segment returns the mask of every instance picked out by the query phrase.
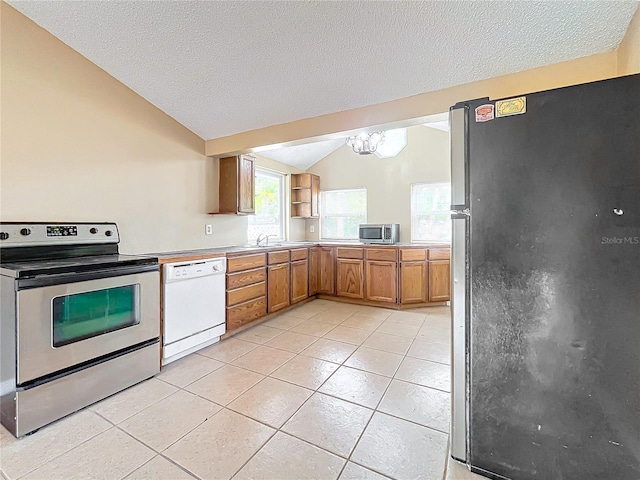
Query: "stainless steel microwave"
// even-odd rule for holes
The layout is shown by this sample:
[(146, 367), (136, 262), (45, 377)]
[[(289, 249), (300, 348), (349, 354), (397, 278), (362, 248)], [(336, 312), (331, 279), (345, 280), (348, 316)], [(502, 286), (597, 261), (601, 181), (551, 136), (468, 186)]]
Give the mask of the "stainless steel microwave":
[(359, 239), (362, 243), (375, 244), (394, 244), (399, 242), (399, 224), (359, 224)]

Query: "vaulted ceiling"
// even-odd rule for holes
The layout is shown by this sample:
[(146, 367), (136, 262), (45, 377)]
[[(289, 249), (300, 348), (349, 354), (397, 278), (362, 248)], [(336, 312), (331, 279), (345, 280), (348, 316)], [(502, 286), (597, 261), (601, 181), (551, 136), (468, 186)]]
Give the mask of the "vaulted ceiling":
[(204, 139), (216, 138), (271, 125), (364, 106), (615, 49), (622, 38), (639, 3), (632, 1), (335, 1), (49, 1), (8, 1), (21, 12)]

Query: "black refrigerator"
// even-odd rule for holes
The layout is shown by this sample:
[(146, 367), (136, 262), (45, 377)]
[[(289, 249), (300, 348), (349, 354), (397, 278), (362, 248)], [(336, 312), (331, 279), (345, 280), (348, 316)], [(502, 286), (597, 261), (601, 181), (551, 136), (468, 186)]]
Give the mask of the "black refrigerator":
[(450, 111), (452, 171), (452, 399), (451, 456), (468, 464), (471, 470), (492, 478), (551, 480), (640, 480), (640, 74), (496, 100), (480, 99), (456, 104)]

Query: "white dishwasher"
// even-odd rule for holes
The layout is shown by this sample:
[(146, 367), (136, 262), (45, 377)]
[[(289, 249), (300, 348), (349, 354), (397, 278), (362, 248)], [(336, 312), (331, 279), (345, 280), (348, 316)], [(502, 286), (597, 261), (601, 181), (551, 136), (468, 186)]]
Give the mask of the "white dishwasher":
[(210, 260), (173, 263), (165, 264), (163, 274), (163, 366), (188, 354), (219, 341), (219, 337), (226, 332), (225, 315), (225, 286), (226, 258), (218, 258)]

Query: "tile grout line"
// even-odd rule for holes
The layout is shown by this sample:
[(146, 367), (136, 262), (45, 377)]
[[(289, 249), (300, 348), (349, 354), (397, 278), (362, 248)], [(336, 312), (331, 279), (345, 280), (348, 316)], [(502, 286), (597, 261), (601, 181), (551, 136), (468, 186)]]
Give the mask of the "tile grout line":
[(157, 456), (161, 456), (172, 463), (177, 466), (181, 469), (198, 479), (200, 478), (191, 472), (175, 462), (169, 458), (162, 454), (162, 452), (181, 439), (196, 428), (203, 424), (206, 420), (199, 424), (193, 429), (186, 434), (182, 436), (168, 447), (164, 450), (160, 451), (156, 449), (142, 440), (138, 438), (118, 425), (113, 425), (120, 431), (151, 450), (155, 455), (141, 466), (128, 473), (123, 479), (124, 479), (143, 466)]
[[(356, 450), (360, 442), (371, 422), (377, 411), (380, 404), (384, 398), (391, 384), (393, 379), (391, 379), (385, 389), (379, 400), (376, 405), (370, 417), (350, 452), (346, 462), (343, 468), (338, 477), (339, 478), (350, 461), (353, 454)], [(376, 471), (368, 467), (366, 467), (373, 471)], [(406, 356), (403, 356), (402, 362)], [(379, 471), (375, 473), (380, 473)]]
[[(260, 420), (251, 417), (241, 412), (238, 412), (228, 407), (232, 403), (251, 389), (263, 381), (267, 378), (278, 379), (269, 375), (273, 374), (273, 373), (281, 367), (277, 367), (271, 374), (265, 375), (265, 377), (255, 384), (248, 389), (244, 391), (232, 400), (222, 407), (221, 411), (225, 409), (240, 415), (250, 420), (255, 421), (270, 428), (275, 429), (275, 433), (269, 437), (261, 447), (235, 472), (231, 478), (235, 477), (264, 447), (275, 435), (279, 432), (283, 434), (288, 435), (296, 439), (330, 454), (346, 460), (338, 476), (338, 478), (346, 466), (349, 460), (341, 455), (329, 451), (324, 448), (309, 442), (290, 433), (283, 430), (282, 429), (291, 418), (293, 418), (314, 395), (316, 393), (326, 395), (339, 400), (348, 402), (358, 406), (362, 408), (366, 408), (372, 411), (372, 415), (376, 412), (368, 407), (362, 406), (353, 402), (350, 402), (346, 400), (319, 392), (319, 390), (335, 373), (339, 369), (337, 369), (315, 389), (313, 390), (301, 386), (291, 382), (286, 382), (292, 385), (309, 390), (311, 390), (311, 394), (283, 423), (280, 427), (276, 428)], [(345, 359), (342, 364), (337, 364), (342, 367), (345, 362), (355, 353), (355, 349), (354, 352)], [(296, 353), (293, 358), (284, 363), (286, 364), (291, 360), (302, 353)], [(229, 361), (233, 361), (242, 356), (241, 355), (235, 359)], [(234, 365), (229, 363), (223, 362), (228, 365)], [(252, 371), (250, 370), (245, 368), (245, 370)], [(340, 343), (346, 343), (345, 341)], [(242, 367), (236, 367), (239, 368), (244, 368)], [(212, 400), (206, 399), (210, 401)]]
[[(251, 420), (256, 421), (273, 429), (275, 429), (275, 433), (267, 439), (267, 440), (252, 456), (251, 454), (250, 458), (232, 475), (231, 480), (263, 449), (269, 441), (275, 437), (277, 433), (281, 433), (292, 437), (296, 439), (330, 454), (335, 455), (334, 453), (327, 450), (317, 445), (315, 445), (305, 440), (283, 430), (282, 429), (288, 422), (292, 418), (301, 410), (314, 395), (316, 393), (320, 393), (318, 391), (325, 382), (335, 373), (336, 369), (331, 375), (314, 390), (308, 389), (312, 391), (311, 395), (305, 399), (295, 411), (284, 421), (280, 427), (276, 428), (261, 421), (239, 412), (229, 409), (230, 410)], [(269, 376), (281, 367), (279, 367), (264, 378), (270, 378), (274, 379), (274, 377)], [(290, 382), (286, 382), (291, 384), (303, 388), (307, 388)], [(239, 397), (237, 397), (226, 405), (229, 405)], [(301, 354), (299, 353), (289, 360), (290, 361), (297, 356)], [(344, 458), (339, 455), (336, 455), (340, 458)], [(222, 408), (227, 408), (226, 406)]]
[[(404, 354), (400, 364), (391, 377), (385, 375), (381, 375), (391, 379), (385, 390), (376, 405), (375, 409), (347, 400), (319, 391), (322, 387), (335, 373), (342, 366), (369, 373), (380, 375), (373, 372), (345, 365), (348, 360), (357, 352), (359, 348), (363, 348), (366, 341), (374, 333), (378, 333), (390, 335), (402, 338), (407, 338), (409, 337), (386, 332), (379, 332), (377, 329), (373, 331), (343, 324), (350, 319), (356, 316), (366, 317), (366, 315), (358, 315), (357, 311), (347, 316), (340, 324), (330, 324), (333, 328), (326, 333), (322, 337), (300, 333), (301, 335), (306, 335), (316, 338), (313, 342), (305, 347), (301, 352), (294, 352), (265, 344), (288, 331), (295, 333), (299, 333), (292, 330), (295, 326), (284, 330), (277, 327), (270, 327), (270, 328), (283, 331), (263, 343), (255, 343), (250, 340), (238, 339), (256, 345), (254, 349), (261, 345), (270, 348), (272, 348), (292, 353), (294, 356), (279, 366), (272, 372), (266, 375), (262, 373), (256, 372), (264, 377), (226, 404), (229, 405), (243, 395), (248, 391), (268, 378), (279, 380), (312, 392), (310, 396), (297, 408), (293, 414), (288, 417), (280, 427), (276, 429), (272, 426), (231, 409), (227, 406), (218, 404), (205, 397), (195, 394), (185, 388), (221, 368), (225, 365), (229, 365), (249, 371), (251, 370), (233, 364), (229, 362), (223, 361), (195, 352), (204, 357), (215, 360), (221, 363), (221, 366), (195, 379), (184, 386), (185, 387), (175, 385), (160, 378), (154, 377), (159, 380), (177, 389), (177, 390), (132, 415), (122, 420), (119, 425), (115, 423), (96, 411), (90, 410), (92, 413), (103, 419), (108, 423), (138, 442), (145, 446), (155, 453), (153, 457), (143, 464), (127, 474), (127, 476), (134, 472), (151, 461), (156, 456), (160, 456), (195, 478), (199, 478), (198, 476), (183, 467), (164, 455), (163, 452), (192, 432), (218, 413), (225, 409), (238, 414), (248, 419), (255, 421), (275, 430), (275, 433), (268, 438), (265, 442), (238, 471), (233, 475), (235, 476), (257, 453), (261, 451), (264, 446), (279, 432), (297, 439), (305, 443), (337, 457), (345, 459), (342, 455), (336, 454), (296, 436), (290, 433), (283, 431), (282, 428), (293, 416), (297, 414), (302, 407), (317, 393), (341, 400), (373, 411), (370, 418), (351, 451), (344, 464), (340, 472), (340, 476), (348, 464), (351, 460), (351, 456), (355, 451), (371, 421), (376, 412), (427, 428), (442, 433), (446, 433), (428, 426), (390, 414), (383, 412), (378, 409), (388, 391), (393, 380), (403, 381), (408, 383), (442, 391), (436, 388), (414, 383), (399, 379), (395, 376), (401, 365), (407, 357), (435, 363), (443, 365), (448, 365), (443, 363), (418, 357), (414, 357), (407, 354), (409, 350), (419, 339), (418, 334), (428, 320), (428, 316), (422, 322), (417, 333), (413, 337), (407, 353)], [(210, 417), (208, 417), (185, 433), (163, 450), (159, 451), (144, 442), (122, 428), (120, 424), (142, 412), (156, 405), (162, 401), (174, 395), (181, 390), (196, 396), (216, 405), (220, 406), (220, 410)], [(295, 358), (299, 355), (330, 363), (338, 366), (317, 388), (311, 389), (286, 380), (279, 379), (271, 376), (276, 371), (284, 365)], [(310, 347), (321, 338), (328, 340), (355, 346), (355, 350), (344, 360), (340, 363), (318, 358), (303, 354), (303, 351)], [(326, 337), (327, 334), (339, 326), (360, 330), (369, 333), (363, 341), (356, 345), (340, 340), (331, 339)], [(107, 429), (92, 436), (81, 442), (77, 445), (46, 462), (34, 470), (36, 470), (65, 454), (77, 448), (111, 429), (109, 426)], [(309, 320), (323, 312), (321, 311), (307, 319), (303, 319), (299, 324)], [(378, 328), (387, 321), (393, 312), (389, 316), (384, 319)], [(367, 346), (366, 348), (370, 348), (377, 351), (387, 352), (386, 351)], [(362, 467), (369, 470), (376, 471), (362, 464)], [(236, 360), (249, 352), (230, 360), (232, 361)], [(429, 342), (432, 343), (442, 343), (440, 342)], [(360, 463), (352, 462), (357, 465)], [(323, 311), (329, 313), (331, 311)]]
[[(339, 341), (338, 342), (346, 344), (357, 347), (342, 363), (332, 362), (328, 362), (339, 366), (337, 369), (315, 389), (310, 389), (306, 387), (288, 381), (275, 378), (271, 376), (276, 371), (284, 365), (300, 355), (305, 356), (307, 355), (302, 355), (302, 352), (292, 352), (288, 350), (282, 349), (264, 344), (255, 344), (258, 345), (263, 345), (267, 347), (285, 351), (294, 355), (293, 357), (285, 362), (270, 373), (265, 375), (265, 374), (258, 372), (254, 372), (265, 376), (260, 381), (253, 385), (248, 389), (239, 394), (239, 395), (222, 407), (221, 412), (222, 409), (226, 409), (230, 411), (240, 415), (246, 418), (257, 422), (270, 428), (275, 430), (275, 433), (268, 438), (265, 442), (240, 468), (233, 476), (235, 477), (264, 447), (278, 432), (288, 435), (296, 439), (330, 454), (346, 460), (338, 476), (339, 477), (343, 472), (346, 467), (351, 460), (351, 457), (370, 423), (372, 419), (376, 412), (411, 423), (432, 430), (434, 430), (440, 433), (445, 433), (440, 431), (419, 423), (380, 411), (378, 408), (387, 392), (393, 380), (404, 381), (396, 378), (395, 376), (400, 367), (402, 363), (407, 357), (406, 353), (401, 357), (403, 357), (399, 365), (394, 373), (391, 377), (385, 375), (381, 375), (386, 378), (390, 378), (390, 381), (380, 399), (377, 403), (374, 409), (338, 397), (328, 394), (319, 391), (322, 386), (331, 378), (340, 367), (344, 366), (346, 367), (345, 363), (352, 357), (359, 348), (363, 347), (363, 342), (358, 345), (349, 344), (346, 342), (342, 342), (338, 340), (328, 339), (327, 340)], [(296, 415), (301, 408), (313, 397), (315, 393), (318, 393), (324, 395), (359, 406), (362, 408), (366, 408), (372, 410), (372, 414), (370, 418), (351, 451), (348, 457), (345, 458), (344, 456), (329, 451), (318, 445), (316, 445), (283, 430), (282, 429), (291, 418)], [(309, 390), (313, 393), (284, 421), (284, 422), (278, 429), (264, 422), (251, 417), (242, 413), (243, 412), (238, 412), (229, 407), (228, 406), (247, 392), (259, 384), (263, 382), (267, 378), (271, 378), (277, 380), (283, 381), (294, 386), (308, 390)], [(247, 368), (242, 367), (216, 359), (214, 359), (222, 363), (253, 372), (253, 371)], [(370, 470), (375, 471), (369, 467), (360, 464), (356, 462), (352, 462), (362, 467)], [(368, 373), (375, 373), (353, 367), (348, 367), (361, 371)], [(246, 355), (246, 353), (233, 359), (229, 360), (229, 362), (233, 362), (244, 355)], [(417, 338), (417, 333), (412, 340), (407, 352), (413, 343)], [(310, 345), (305, 348), (305, 349), (309, 347), (319, 339), (324, 337), (316, 337), (316, 340)], [(291, 330), (284, 330), (284, 331), (272, 338), (275, 338), (285, 332)], [(368, 339), (374, 332), (369, 331)], [(185, 386), (191, 385), (191, 384), (198, 380), (194, 380), (194, 381)], [(212, 400), (201, 397), (209, 401)], [(318, 360), (326, 361), (327, 360), (319, 359)], [(416, 384), (415, 385), (422, 386), (424, 385)], [(212, 371), (208, 373), (213, 373), (215, 370)], [(203, 376), (199, 378), (204, 378), (206, 375)], [(344, 320), (345, 321), (353, 315)], [(374, 350), (381, 351), (381, 350), (374, 349)], [(414, 383), (412, 382), (405, 382), (408, 383)], [(185, 389), (180, 387), (176, 388)], [(182, 438), (187, 435), (185, 434), (181, 439)], [(393, 353), (391, 352), (385, 352), (388, 353)], [(433, 388), (431, 387), (425, 387), (428, 388)], [(271, 340), (270, 338), (267, 342)], [(189, 433), (194, 430), (191, 430)]]
[[(102, 418), (113, 426), (106, 430), (109, 430), (114, 427), (143, 445), (153, 451), (156, 455), (150, 459), (147, 463), (157, 456), (161, 456), (189, 474), (197, 479), (201, 479), (192, 472), (178, 464), (171, 459), (165, 456), (162, 452), (169, 448), (208, 420), (210, 417), (209, 417), (175, 441), (169, 445), (166, 449), (159, 451), (153, 447), (122, 428), (119, 424), (115, 423), (98, 412), (93, 411), (93, 413)], [(133, 415), (122, 420), (121, 423), (164, 400), (184, 389), (177, 386), (178, 390), (170, 395), (149, 406)], [(143, 466), (144, 464), (132, 471), (128, 473), (124, 478)], [(206, 400), (217, 405), (215, 402), (211, 402), (211, 400), (205, 399)], [(211, 416), (215, 416), (222, 409)], [(170, 385), (168, 382), (164, 382)]]
[[(384, 389), (383, 398), (387, 391), (393, 380), (435, 390), (444, 393), (451, 393), (444, 390), (429, 386), (401, 379), (400, 379), (395, 376), (405, 358), (416, 358), (406, 355), (402, 355), (403, 359), (398, 367), (392, 376), (384, 375), (377, 373), (346, 365), (345, 363), (357, 352), (357, 347), (353, 353), (348, 356), (342, 363), (333, 362), (313, 357), (308, 357), (334, 364), (340, 366), (315, 389), (312, 389), (306, 386), (300, 385), (290, 381), (270, 376), (280, 368), (299, 355), (302, 355), (302, 353), (295, 354), (293, 351), (288, 353), (294, 353), (294, 356), (286, 362), (281, 365), (272, 372), (268, 374), (253, 371), (246, 367), (242, 367), (231, 363), (227, 363), (219, 360), (221, 363), (253, 373), (254, 373), (264, 376), (264, 378), (260, 380), (234, 398), (225, 405), (221, 405), (208, 398), (187, 390), (183, 387), (179, 387), (172, 384), (171, 385), (177, 388), (184, 390), (188, 393), (192, 394), (234, 412), (239, 413), (246, 417), (264, 424), (264, 425), (275, 428), (267, 424), (229, 408), (228, 406), (243, 395), (260, 383), (266, 378), (282, 381), (288, 384), (314, 392), (329, 396), (329, 397), (348, 402), (358, 406), (372, 410), (371, 407), (349, 400), (337, 396), (329, 393), (321, 392), (320, 389), (324, 384), (330, 380), (340, 367), (351, 368), (362, 372), (381, 376), (390, 379), (390, 384)], [(402, 420), (442, 433), (446, 433), (439, 430), (419, 423), (415, 421), (377, 410), (377, 408), (382, 400), (382, 396), (374, 411)], [(199, 378), (203, 378), (219, 369), (217, 369)], [(393, 353), (380, 350), (376, 350), (386, 353)], [(195, 383), (195, 381), (185, 386), (185, 387)], [(352, 344), (348, 344), (346, 345), (355, 346)], [(439, 362), (431, 362), (435, 364)], [(363, 346), (361, 344), (358, 348)]]
[[(298, 352), (292, 352), (289, 350), (268, 345), (266, 343), (275, 338), (276, 338), (286, 331), (293, 331), (290, 329), (282, 331), (277, 335), (269, 339), (263, 343), (256, 343), (249, 340), (245, 340), (241, 339), (240, 340), (255, 344), (256, 346), (252, 351), (258, 346), (262, 345), (269, 348), (273, 348), (278, 350), (285, 351), (294, 355), (293, 357), (289, 359), (270, 373), (265, 375), (264, 373), (259, 372), (255, 372), (256, 373), (264, 376), (261, 380), (257, 382), (247, 389), (242, 392), (237, 396), (225, 405), (221, 405), (221, 409), (213, 415), (215, 415), (224, 409), (226, 409), (230, 411), (240, 415), (246, 418), (257, 422), (270, 428), (276, 430), (260, 447), (234, 474), (232, 478), (236, 476), (246, 465), (248, 463), (254, 458), (275, 435), (279, 432), (288, 435), (316, 448), (317, 448), (330, 454), (346, 460), (339, 473), (338, 477), (341, 475), (348, 464), (350, 460), (351, 456), (355, 450), (371, 420), (377, 411), (379, 406), (387, 392), (400, 366), (404, 360), (407, 356), (406, 354), (401, 357), (403, 357), (400, 363), (391, 377), (385, 375), (381, 375), (386, 378), (390, 378), (389, 383), (380, 399), (377, 403), (375, 408), (371, 409), (368, 407), (362, 406), (354, 402), (350, 402), (347, 400), (336, 397), (324, 393), (319, 391), (322, 386), (331, 378), (340, 367), (344, 366), (346, 367), (345, 363), (352, 357), (359, 348), (363, 347), (363, 344), (372, 334), (378, 331), (373, 331), (362, 329), (357, 330), (365, 331), (368, 333), (367, 337), (364, 341), (357, 345), (352, 344), (338, 340), (331, 339), (324, 337), (316, 337), (313, 335), (308, 335), (316, 338), (311, 344), (306, 346), (302, 351)], [(298, 437), (282, 430), (282, 428), (291, 418), (297, 414), (300, 410), (316, 393), (322, 394), (342, 401), (346, 401), (355, 405), (366, 408), (372, 411), (371, 417), (370, 418), (351, 451), (348, 457), (343, 457), (342, 455), (338, 455), (323, 448)], [(287, 418), (279, 428), (276, 428), (261, 421), (248, 416), (234, 410), (227, 406), (232, 403), (247, 392), (259, 384), (263, 382), (267, 378), (271, 378), (277, 380), (283, 381), (294, 386), (307, 390), (311, 391), (311, 395)], [(331, 374), (319, 385), (315, 389), (311, 389), (307, 387), (302, 386), (295, 383), (284, 380), (278, 379), (271, 376), (276, 371), (283, 366), (300, 355), (307, 357), (316, 359), (322, 361), (327, 361), (327, 360), (322, 359), (318, 359), (314, 357), (310, 357), (301, 353), (307, 348), (308, 348), (319, 340), (321, 338), (325, 338), (328, 340), (336, 341), (347, 344), (351, 346), (355, 346), (355, 350), (346, 358), (341, 363), (333, 362), (328, 362), (339, 366)], [(177, 388), (191, 394), (195, 395), (208, 401), (215, 404), (217, 402), (213, 402), (209, 399), (196, 394), (185, 389), (190, 385), (194, 383), (221, 368), (223, 367), (221, 366), (215, 369), (185, 385), (186, 386), (177, 386), (165, 381), (165, 383), (169, 384)], [(150, 448), (159, 455), (181, 468), (191, 475), (195, 475), (174, 462), (163, 454), (152, 448), (146, 444), (127, 432), (117, 425), (113, 424), (110, 420), (109, 422), (113, 425), (137, 441), (139, 441)], [(223, 361), (216, 359), (212, 357), (208, 357), (220, 362), (224, 365), (229, 365), (249, 371), (253, 372), (253, 371), (247, 368), (241, 367), (230, 363), (245, 355), (250, 352), (250, 351), (235, 358), (228, 361)], [(200, 423), (188, 432), (183, 435), (169, 446), (169, 448), (173, 445), (178, 442), (194, 430), (199, 427), (209, 419), (205, 419), (204, 421)], [(340, 324), (334, 326), (330, 331), (341, 325), (350, 318), (354, 316), (354, 314), (351, 314)], [(363, 370), (359, 369), (355, 367), (349, 367), (351, 368), (368, 373), (376, 373)], [(362, 467), (370, 470), (375, 471), (366, 466), (362, 466)], [(415, 336), (409, 347), (410, 348), (413, 343), (416, 337)], [(165, 398), (169, 397), (178, 392), (174, 392), (174, 393)], [(374, 348), (373, 350), (382, 351)], [(306, 334), (300, 333), (302, 336)], [(387, 333), (385, 332), (378, 332), (379, 333)], [(353, 328), (358, 329), (355, 327), (348, 327)], [(165, 380), (159, 379), (163, 382)], [(200, 477), (194, 476), (198, 479)], [(300, 332), (292, 332), (294, 333), (298, 333)], [(412, 383), (411, 381), (406, 383)], [(144, 410), (150, 407), (146, 407)], [(416, 423), (415, 421), (410, 423)], [(162, 450), (166, 452), (166, 449)], [(278, 328), (276, 327), (270, 327), (273, 328)], [(353, 463), (357, 464), (356, 462)]]
[[(14, 480), (18, 480), (23, 478), (41, 468), (47, 465), (60, 457), (68, 453), (93, 439), (111, 429), (110, 427), (84, 440), (68, 450), (57, 455), (37, 467), (32, 469), (20, 476)], [(52, 423), (54, 424), (63, 420), (71, 416), (76, 414), (83, 410), (80, 410), (61, 418)], [(38, 432), (41, 429), (39, 429), (27, 435), (32, 435)], [(40, 428), (44, 428), (49, 426), (53, 424), (49, 424)], [(103, 418), (95, 412), (91, 411), (93, 413)], [(7, 475), (6, 475), (7, 479), (11, 478)], [(112, 422), (107, 422), (109, 423), (113, 426)], [(25, 438), (23, 436), (21, 439)]]

